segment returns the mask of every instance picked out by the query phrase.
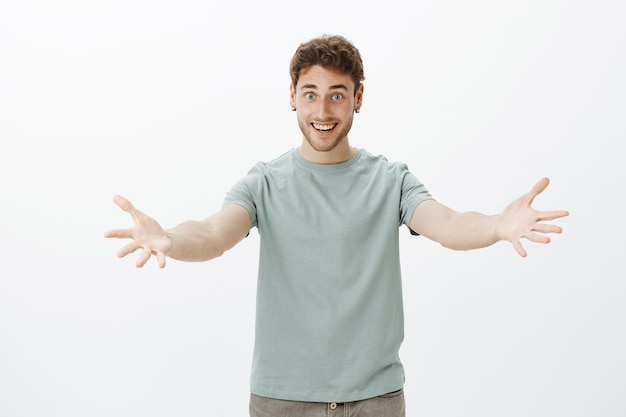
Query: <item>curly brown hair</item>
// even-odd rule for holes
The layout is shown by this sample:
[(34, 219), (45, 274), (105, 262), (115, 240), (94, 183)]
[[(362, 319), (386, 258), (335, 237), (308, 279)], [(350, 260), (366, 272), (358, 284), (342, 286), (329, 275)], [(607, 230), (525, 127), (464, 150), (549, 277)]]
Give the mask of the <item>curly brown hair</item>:
[(349, 74), (355, 83), (355, 95), (361, 82), (365, 79), (362, 59), (359, 50), (349, 41), (345, 37), (338, 35), (323, 35), (300, 44), (293, 56), (290, 65), (290, 74), (293, 86), (296, 87), (297, 83), (302, 72), (314, 65), (319, 65), (325, 68), (335, 69), (345, 74)]

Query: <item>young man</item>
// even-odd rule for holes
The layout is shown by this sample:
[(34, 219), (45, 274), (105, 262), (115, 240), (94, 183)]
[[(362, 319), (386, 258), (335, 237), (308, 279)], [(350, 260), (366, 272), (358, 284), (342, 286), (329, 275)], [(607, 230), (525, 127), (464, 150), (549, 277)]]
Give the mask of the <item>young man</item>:
[(267, 163), (259, 163), (227, 193), (222, 210), (201, 221), (187, 221), (167, 230), (119, 195), (113, 200), (134, 218), (134, 228), (108, 231), (104, 236), (134, 239), (119, 251), (120, 258), (141, 249), (137, 267), (143, 266), (153, 254), (164, 268), (166, 256), (179, 260), (198, 261), (218, 257), (239, 242), (256, 226), (261, 240), (258, 277), (256, 331), (251, 382), (250, 412), (252, 417), (338, 415), (387, 417), (405, 416), (403, 389), (404, 373), (398, 354), (403, 337), (403, 314), (399, 254), (399, 230), (401, 225), (448, 248), (463, 250), (485, 247), (502, 240), (510, 241), (521, 256), (526, 256), (519, 239), (548, 244), (546, 233), (561, 233), (560, 227), (542, 222), (568, 216), (566, 211), (537, 212), (531, 206), (533, 199), (547, 187), (548, 179), (542, 179), (526, 194), (511, 203), (500, 215), (489, 216), (474, 212), (458, 213), (435, 200), (403, 163), (390, 163), (384, 158), (350, 146), (348, 136), (354, 116), (362, 106), (364, 73), (359, 51), (342, 36), (322, 36), (300, 45), (292, 59), (290, 101), (303, 136), (300, 146)]

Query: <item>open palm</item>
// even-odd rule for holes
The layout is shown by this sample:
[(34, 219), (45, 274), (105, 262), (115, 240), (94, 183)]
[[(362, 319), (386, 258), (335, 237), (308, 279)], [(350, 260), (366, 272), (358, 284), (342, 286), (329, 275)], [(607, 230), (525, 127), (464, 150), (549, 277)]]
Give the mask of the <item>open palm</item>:
[(527, 254), (520, 242), (521, 238), (525, 238), (533, 242), (540, 243), (549, 243), (551, 239), (543, 234), (550, 233), (562, 233), (562, 228), (556, 225), (543, 223), (544, 221), (548, 221), (567, 216), (569, 213), (563, 210), (543, 211), (538, 211), (532, 208), (532, 204), (536, 196), (543, 192), (549, 184), (549, 178), (543, 178), (537, 182), (529, 192), (523, 195), (508, 205), (502, 213), (496, 226), (496, 233), (499, 239), (510, 241), (520, 256), (525, 257)]
[(172, 247), (171, 241), (168, 237), (164, 230), (157, 221), (134, 207), (132, 203), (124, 197), (118, 195), (114, 197), (114, 202), (123, 210), (130, 214), (134, 222), (134, 227), (126, 229), (117, 229), (106, 232), (104, 236), (108, 238), (129, 238), (134, 240), (118, 251), (118, 256), (123, 257), (136, 251), (142, 248), (142, 251), (136, 263), (136, 267), (143, 267), (153, 254), (157, 257), (158, 264), (162, 269), (165, 265), (165, 256)]

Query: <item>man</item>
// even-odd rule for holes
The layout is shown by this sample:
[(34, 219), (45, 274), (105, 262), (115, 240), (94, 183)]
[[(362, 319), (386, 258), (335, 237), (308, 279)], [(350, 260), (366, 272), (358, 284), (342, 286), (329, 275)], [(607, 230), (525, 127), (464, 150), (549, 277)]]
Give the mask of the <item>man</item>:
[(501, 214), (490, 216), (474, 212), (458, 213), (435, 200), (403, 163), (390, 163), (384, 158), (350, 146), (348, 136), (355, 115), (362, 105), (364, 72), (360, 52), (342, 36), (322, 36), (300, 45), (292, 59), (290, 101), (303, 136), (300, 146), (267, 163), (259, 163), (227, 193), (222, 210), (201, 221), (187, 221), (167, 231), (120, 195), (113, 200), (134, 218), (134, 228), (108, 231), (104, 236), (134, 239), (119, 251), (120, 258), (141, 249), (137, 267), (142, 267), (153, 254), (164, 268), (167, 256), (178, 260), (195, 261), (216, 258), (239, 242), (256, 226), (261, 240), (257, 295), (256, 337), (251, 382), (250, 414), (254, 417), (339, 415), (387, 417), (405, 416), (405, 403), (403, 394), (404, 372), (398, 354), (403, 337), (403, 315), (399, 256), (399, 228), (404, 224), (415, 234), (419, 234), (452, 249), (465, 250), (489, 246), (501, 240), (510, 241), (521, 256), (527, 256), (519, 239), (548, 244), (546, 233), (561, 233), (560, 227), (542, 222), (568, 216), (566, 211), (537, 212), (531, 206), (533, 199), (547, 187), (549, 179), (543, 178), (526, 194), (511, 203)]

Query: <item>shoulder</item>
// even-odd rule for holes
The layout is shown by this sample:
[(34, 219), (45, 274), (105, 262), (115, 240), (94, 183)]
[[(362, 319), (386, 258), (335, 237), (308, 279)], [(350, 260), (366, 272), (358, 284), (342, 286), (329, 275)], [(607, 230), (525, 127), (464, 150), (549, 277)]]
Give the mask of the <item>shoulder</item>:
[(249, 170), (248, 175), (267, 175), (268, 173), (285, 170), (290, 168), (293, 164), (293, 154), (294, 150), (292, 149), (271, 160), (267, 161), (259, 161)]
[(253, 192), (261, 190), (265, 188), (270, 184), (283, 183), (286, 179), (290, 177), (293, 172), (293, 162), (292, 149), (269, 161), (260, 161), (253, 165), (244, 177), (240, 179), (237, 185), (246, 187)]
[(361, 164), (367, 167), (371, 170), (374, 170), (396, 176), (409, 172), (407, 164), (401, 161), (390, 161), (386, 156), (379, 154), (373, 154), (364, 149), (360, 149), (361, 155), (360, 160)]

